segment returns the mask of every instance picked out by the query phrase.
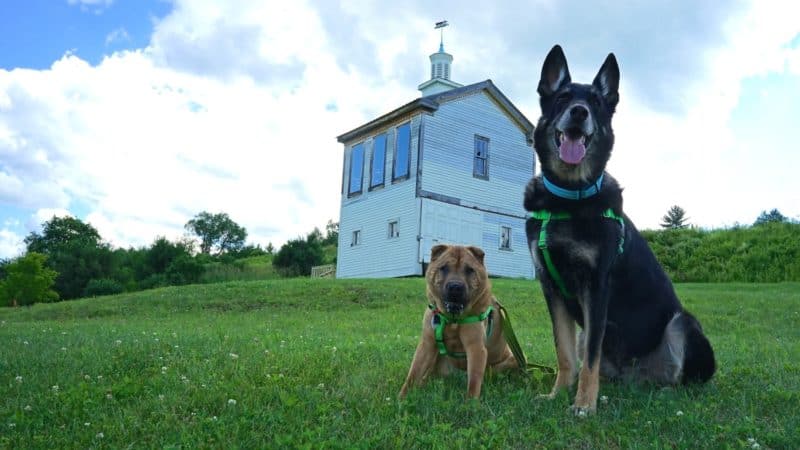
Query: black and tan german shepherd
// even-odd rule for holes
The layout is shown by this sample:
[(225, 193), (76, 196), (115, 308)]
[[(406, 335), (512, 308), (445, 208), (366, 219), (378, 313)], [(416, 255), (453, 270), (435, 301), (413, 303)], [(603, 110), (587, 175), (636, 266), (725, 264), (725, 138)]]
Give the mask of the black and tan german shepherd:
[[(600, 377), (647, 380), (667, 384), (705, 382), (713, 376), (716, 367), (713, 350), (698, 321), (682, 307), (666, 274), (629, 218), (623, 214), (621, 189), (616, 180), (605, 171), (614, 143), (612, 117), (619, 99), (619, 69), (614, 53), (608, 55), (591, 85), (572, 83), (565, 56), (560, 46), (556, 45), (545, 58), (538, 89), (542, 114), (534, 133), (534, 143), (542, 171), (525, 188), (524, 207), (531, 213), (525, 225), (529, 245), (551, 317), (557, 356), (558, 373), (549, 398), (553, 398), (561, 388), (570, 387), (578, 374), (578, 364), (582, 361), (573, 411), (581, 416), (596, 410)], [(575, 322), (582, 328), (577, 344)]]

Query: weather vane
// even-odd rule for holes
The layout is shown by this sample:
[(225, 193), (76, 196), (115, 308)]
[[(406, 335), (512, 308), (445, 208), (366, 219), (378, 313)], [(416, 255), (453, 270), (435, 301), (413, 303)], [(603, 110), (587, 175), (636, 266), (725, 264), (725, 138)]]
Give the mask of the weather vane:
[(435, 23), (435, 29), (440, 29), (440, 47), (439, 51), (444, 53), (443, 42), (443, 28), (449, 26), (449, 24), (447, 20), (443, 20)]

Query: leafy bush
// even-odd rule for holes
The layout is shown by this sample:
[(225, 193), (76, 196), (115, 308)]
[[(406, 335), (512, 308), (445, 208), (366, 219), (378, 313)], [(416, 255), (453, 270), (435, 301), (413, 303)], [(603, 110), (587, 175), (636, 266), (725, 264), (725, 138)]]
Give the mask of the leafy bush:
[(11, 306), (29, 305), (39, 302), (50, 302), (58, 300), (58, 295), (52, 288), (57, 276), (56, 272), (45, 266), (47, 256), (34, 252), (29, 253), (4, 266), (5, 277), (0, 282), (0, 305)]
[(284, 244), (273, 259), (273, 265), (281, 274), (288, 277), (299, 276), (306, 276), (310, 275), (311, 267), (322, 264), (324, 260), (324, 253), (319, 231), (315, 230), (316, 231), (309, 234), (305, 240), (300, 238), (291, 240)]
[(89, 297), (118, 294), (126, 291), (121, 283), (112, 279), (104, 278), (102, 279), (93, 279), (89, 281), (83, 295)]

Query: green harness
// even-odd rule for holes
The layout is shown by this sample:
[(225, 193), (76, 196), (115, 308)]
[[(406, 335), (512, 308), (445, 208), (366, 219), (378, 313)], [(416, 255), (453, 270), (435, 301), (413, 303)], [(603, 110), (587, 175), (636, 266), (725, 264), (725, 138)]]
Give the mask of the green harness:
[[(494, 309), (491, 304), (483, 314), (454, 319), (439, 310), (433, 305), (429, 303), (429, 307), (433, 312), (432, 324), (439, 353), (439, 354), (462, 359), (466, 359), (466, 353), (462, 352), (449, 352), (444, 342), (444, 328), (448, 323), (459, 324), (466, 324), (479, 322), (488, 319), (488, 324), (486, 334), (487, 339), (490, 337), (493, 329), (492, 313)], [(534, 369), (550, 374), (554, 374), (555, 370), (550, 367), (533, 363), (527, 362), (526, 358), (512, 328), (510, 319), (506, 310), (502, 305), (498, 303), (499, 309), (499, 313), (503, 319), (502, 326), (505, 339), (517, 362), (519, 368), (526, 372), (530, 372)]]
[(453, 318), (440, 311), (434, 305), (428, 304), (429, 308), (433, 311), (432, 324), (434, 331), (439, 354), (462, 359), (466, 359), (466, 353), (462, 352), (449, 352), (446, 347), (444, 341), (444, 328), (448, 323), (457, 324), (468, 324), (480, 322), (489, 318), (486, 333), (487, 340), (492, 333), (493, 325), (493, 321), (491, 315), (494, 306), (490, 305), (485, 312), (479, 315), (468, 316), (459, 318)]
[[(547, 244), (547, 226), (551, 220), (567, 220), (573, 218), (568, 212), (560, 212), (554, 213), (544, 210), (530, 212), (530, 217), (542, 221), (538, 242), (538, 247), (542, 253), (545, 265), (551, 277), (563, 295), (567, 298), (575, 298), (567, 289), (563, 279), (556, 268), (552, 260)], [(601, 216), (618, 221), (622, 230), (618, 246), (618, 254), (623, 254), (624, 244), (625, 226), (624, 219), (609, 208), (603, 212)]]

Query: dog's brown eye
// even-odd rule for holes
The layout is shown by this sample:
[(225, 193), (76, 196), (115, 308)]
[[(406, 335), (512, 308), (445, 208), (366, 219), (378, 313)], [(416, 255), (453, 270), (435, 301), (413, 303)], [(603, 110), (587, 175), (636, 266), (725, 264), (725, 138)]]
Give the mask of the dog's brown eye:
[(465, 267), (465, 272), (467, 275), (471, 275), (475, 273), (475, 271), (472, 267), (468, 266)]
[(448, 268), (447, 266), (444, 266), (440, 267), (439, 271), (442, 275), (446, 275), (448, 272)]

